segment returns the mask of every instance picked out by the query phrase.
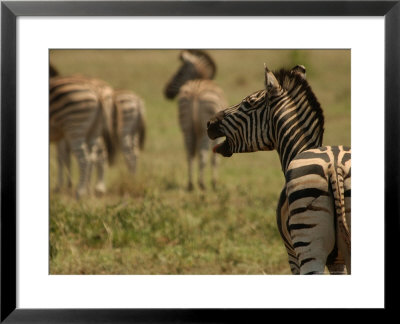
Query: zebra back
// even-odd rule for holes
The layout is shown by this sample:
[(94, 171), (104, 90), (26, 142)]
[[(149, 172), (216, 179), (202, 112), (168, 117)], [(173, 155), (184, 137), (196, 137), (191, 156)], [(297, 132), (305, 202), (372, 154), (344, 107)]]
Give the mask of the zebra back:
[(100, 106), (100, 101), (96, 92), (93, 87), (86, 83), (78, 83), (73, 81), (69, 78), (59, 77), (50, 78), (49, 109), (50, 137), (50, 141), (58, 141), (63, 137), (66, 131), (68, 131), (77, 136), (84, 136), (89, 131), (92, 124), (97, 117)]

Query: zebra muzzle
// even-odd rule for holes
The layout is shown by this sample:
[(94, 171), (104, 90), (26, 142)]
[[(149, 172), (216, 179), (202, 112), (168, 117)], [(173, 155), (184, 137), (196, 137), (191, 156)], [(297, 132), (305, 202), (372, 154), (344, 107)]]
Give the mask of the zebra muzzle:
[(214, 146), (213, 151), (214, 153), (218, 153), (225, 157), (229, 157), (232, 156), (233, 153), (230, 147), (228, 140), (226, 140)]
[(218, 121), (212, 121), (212, 120), (207, 122), (207, 134), (209, 138), (213, 140), (226, 135), (220, 130), (219, 123)]
[[(221, 129), (220, 125), (220, 121), (221, 117), (219, 113), (214, 118), (207, 122), (207, 134), (210, 139), (214, 140), (221, 137), (225, 136), (224, 132)], [(227, 138), (224, 141), (219, 143), (215, 146), (214, 145), (213, 151), (214, 153), (218, 153), (224, 156), (225, 157), (230, 157), (233, 153), (230, 145)]]

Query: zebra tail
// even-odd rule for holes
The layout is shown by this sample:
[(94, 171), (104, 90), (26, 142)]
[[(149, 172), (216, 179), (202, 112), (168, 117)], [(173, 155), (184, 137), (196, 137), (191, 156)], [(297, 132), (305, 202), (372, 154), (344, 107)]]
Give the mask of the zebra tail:
[(102, 102), (100, 101), (101, 108), (103, 120), (103, 124), (102, 135), (105, 145), (107, 151), (108, 161), (109, 165), (111, 165), (115, 162), (116, 152), (116, 147), (114, 139), (114, 133), (113, 129), (110, 129), (109, 125), (113, 125), (112, 128), (114, 126), (113, 123), (109, 123), (107, 122), (107, 118), (108, 118), (104, 108)]
[(146, 137), (146, 121), (143, 107), (142, 105), (139, 114), (139, 146), (142, 151), (144, 148), (145, 141)]
[(351, 245), (351, 236), (349, 228), (346, 219), (345, 209), (344, 186), (343, 171), (340, 167), (336, 167), (333, 173), (335, 175), (334, 177), (331, 175), (330, 179), (333, 190), (335, 205), (336, 216), (338, 221), (339, 229), (349, 249)]

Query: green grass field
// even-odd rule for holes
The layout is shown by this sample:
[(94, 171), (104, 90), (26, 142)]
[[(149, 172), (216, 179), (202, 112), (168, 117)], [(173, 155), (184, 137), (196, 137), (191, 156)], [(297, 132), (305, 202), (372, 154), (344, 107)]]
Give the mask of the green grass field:
[[(166, 83), (179, 66), (178, 50), (52, 50), (49, 58), (63, 75), (79, 73), (104, 79), (116, 88), (132, 89), (145, 100), (147, 112), (147, 139), (144, 151), (140, 154), (137, 175), (129, 175), (121, 155), (114, 166), (108, 168), (106, 177), (108, 193), (100, 198), (92, 196), (76, 202), (73, 193), (67, 190), (56, 194), (51, 191), (56, 185), (57, 166), (54, 145), (50, 147), (50, 274), (290, 274), (286, 253), (276, 226), (275, 210), (284, 179), (276, 151), (234, 155), (230, 158), (220, 158), (218, 189), (213, 191), (210, 184), (210, 168), (206, 169), (208, 189), (203, 192), (197, 188), (192, 192), (186, 192), (187, 169), (183, 140), (178, 124), (177, 101), (167, 101), (162, 94)], [(216, 82), (224, 89), (230, 105), (237, 103), (247, 95), (264, 87), (264, 61), (270, 69), (289, 68), (302, 63), (307, 69), (307, 78), (323, 108), (325, 117), (324, 145), (350, 145), (350, 50), (209, 50), (217, 65)], [(73, 168), (73, 179), (76, 186), (78, 174), (75, 162)]]

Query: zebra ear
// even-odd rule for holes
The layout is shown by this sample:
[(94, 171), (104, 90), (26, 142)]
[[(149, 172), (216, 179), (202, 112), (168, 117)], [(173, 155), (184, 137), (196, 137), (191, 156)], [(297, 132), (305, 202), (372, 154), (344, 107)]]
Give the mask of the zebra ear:
[(274, 74), (269, 70), (265, 63), (264, 62), (265, 76), (265, 86), (269, 94), (274, 94), (278, 92), (279, 92), (280, 87), (279, 83), (276, 78)]
[(181, 61), (185, 61), (185, 56), (187, 56), (187, 52), (185, 51), (181, 51), (179, 57), (179, 58)]
[(298, 75), (303, 79), (305, 80), (306, 78), (306, 68), (302, 65), (297, 65), (293, 68), (292, 68), (291, 72), (292, 72)]
[(183, 50), (180, 54), (180, 57), (181, 61), (186, 62), (193, 62), (195, 59), (194, 55), (187, 50)]

